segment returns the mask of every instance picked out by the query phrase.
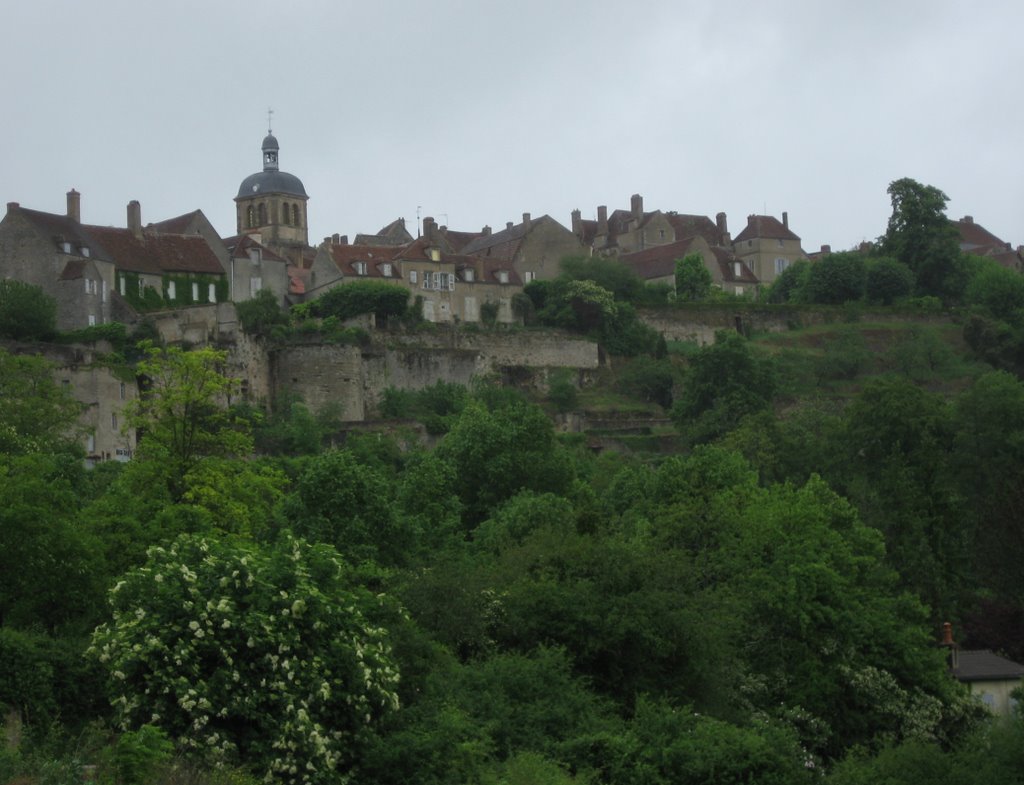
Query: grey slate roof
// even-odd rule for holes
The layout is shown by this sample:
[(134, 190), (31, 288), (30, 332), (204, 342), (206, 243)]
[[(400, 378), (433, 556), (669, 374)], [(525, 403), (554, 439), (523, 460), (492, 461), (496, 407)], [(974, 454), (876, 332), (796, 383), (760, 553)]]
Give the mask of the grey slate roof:
[(953, 670), (953, 675), (961, 682), (1004, 680), (1020, 679), (1024, 677), (1024, 666), (995, 654), (989, 650), (962, 650), (957, 653), (957, 666)]

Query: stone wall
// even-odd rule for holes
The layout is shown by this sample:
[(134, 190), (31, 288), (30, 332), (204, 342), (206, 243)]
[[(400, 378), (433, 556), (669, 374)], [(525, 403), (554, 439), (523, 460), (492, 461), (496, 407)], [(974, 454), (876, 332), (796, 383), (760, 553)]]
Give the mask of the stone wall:
[(392, 387), (408, 390), (422, 389), (440, 381), (468, 385), (474, 378), (493, 373), (503, 374), (507, 369), (565, 367), (587, 371), (596, 369), (599, 362), (597, 344), (560, 334), (511, 331), (504, 333), (465, 333), (455, 329), (411, 335), (378, 335), (371, 347), (324, 345), (291, 346), (274, 352), (269, 363), (271, 397), (296, 394), (314, 411), (328, 405), (339, 406), (344, 421), (362, 421), (373, 415), (386, 389)]

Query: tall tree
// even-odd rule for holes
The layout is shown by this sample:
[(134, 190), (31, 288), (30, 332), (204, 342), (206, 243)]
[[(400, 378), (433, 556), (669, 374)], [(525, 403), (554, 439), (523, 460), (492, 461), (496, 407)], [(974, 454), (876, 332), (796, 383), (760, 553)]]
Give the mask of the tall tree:
[(966, 273), (958, 243), (956, 230), (946, 217), (945, 212), (948, 196), (935, 186), (922, 185), (909, 177), (891, 182), (887, 190), (892, 202), (892, 211), (882, 243), (883, 251), (909, 267), (916, 275), (919, 294), (937, 296), (947, 300), (954, 300), (960, 297), (966, 284)]

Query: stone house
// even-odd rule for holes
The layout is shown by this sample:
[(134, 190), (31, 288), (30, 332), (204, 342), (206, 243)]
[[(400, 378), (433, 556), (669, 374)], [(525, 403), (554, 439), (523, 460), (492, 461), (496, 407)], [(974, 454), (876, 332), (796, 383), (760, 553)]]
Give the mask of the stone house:
[(736, 237), (732, 244), (733, 252), (749, 268), (762, 284), (769, 284), (789, 266), (797, 261), (807, 259), (798, 236), (789, 229), (788, 213), (783, 212), (781, 222), (773, 216), (759, 215), (750, 215), (744, 228)]
[(959, 236), (959, 245), (962, 252), (992, 259), (1005, 268), (1019, 272), (1024, 270), (1024, 246), (1013, 249), (1010, 243), (1005, 242), (974, 221), (973, 217), (968, 215), (958, 220), (951, 221)]
[(399, 218), (387, 225), (373, 235), (363, 234), (357, 234), (353, 245), (388, 246), (402, 247), (415, 240), (406, 228), (405, 218)]
[(943, 624), (941, 647), (946, 650), (949, 671), (952, 676), (967, 686), (971, 694), (976, 697), (994, 714), (1002, 716), (1011, 716), (1017, 708), (1019, 702), (1013, 693), (1024, 685), (1024, 666), (987, 650), (961, 650), (953, 638), (952, 625), (948, 622)]
[(728, 249), (718, 246), (711, 246), (704, 237), (698, 234), (675, 242), (621, 255), (619, 259), (647, 283), (667, 284), (675, 291), (675, 261), (692, 254), (699, 255), (711, 277), (712, 285), (734, 295), (750, 294), (756, 291), (759, 282), (750, 269)]
[(227, 298), (223, 269), (216, 248), (201, 235), (166, 234), (142, 228), (140, 203), (132, 200), (127, 207), (127, 228), (102, 227), (80, 223), (80, 194), (73, 189), (67, 195), (67, 214), (57, 215), (23, 208), (11, 202), (0, 226), (0, 275), (36, 285), (58, 302), (57, 328), (65, 331), (116, 320), (131, 323), (137, 319), (137, 308), (149, 305), (184, 305), (219, 302)]
[(261, 243), (261, 234), (255, 233), (226, 238), (223, 242), (227, 259), (224, 265), (228, 281), (229, 297), (232, 302), (241, 302), (255, 297), (258, 292), (265, 289), (273, 293), (279, 304), (283, 306), (289, 302), (289, 261)]
[(459, 251), (463, 255), (487, 258), (509, 263), (524, 284), (536, 279), (552, 279), (560, 274), (560, 260), (566, 256), (584, 254), (584, 248), (578, 237), (571, 231), (547, 215), (533, 219), (529, 213), (524, 213), (522, 222), (518, 224), (508, 222), (504, 230), (493, 232), (486, 226), (482, 234), (464, 245)]

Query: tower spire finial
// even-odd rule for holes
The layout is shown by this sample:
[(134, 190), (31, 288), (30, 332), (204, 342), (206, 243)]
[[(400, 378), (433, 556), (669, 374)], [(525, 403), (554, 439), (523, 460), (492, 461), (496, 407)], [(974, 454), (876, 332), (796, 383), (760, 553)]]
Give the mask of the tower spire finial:
[(267, 111), (268, 117), (268, 134), (272, 134), (272, 119), (273, 109), (269, 107)]

